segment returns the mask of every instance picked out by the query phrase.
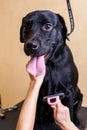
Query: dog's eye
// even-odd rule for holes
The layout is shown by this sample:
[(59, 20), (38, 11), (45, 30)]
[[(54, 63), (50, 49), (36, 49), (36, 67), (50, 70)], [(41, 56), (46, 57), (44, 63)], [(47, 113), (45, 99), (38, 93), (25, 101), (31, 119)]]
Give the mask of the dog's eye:
[(46, 25), (43, 25), (42, 29), (45, 31), (51, 31), (53, 27), (52, 24), (48, 23), (44, 24)]

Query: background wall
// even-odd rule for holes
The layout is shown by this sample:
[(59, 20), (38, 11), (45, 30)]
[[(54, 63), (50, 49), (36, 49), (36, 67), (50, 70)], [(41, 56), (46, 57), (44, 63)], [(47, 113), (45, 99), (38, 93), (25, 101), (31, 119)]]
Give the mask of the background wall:
[[(7, 0), (9, 1), (4, 0), (0, 0), (0, 91), (2, 98), (3, 107), (8, 107), (13, 105), (24, 99), (29, 83), (29, 78), (27, 73), (26, 72), (25, 66), (27, 63), (29, 59), (30, 58), (26, 56), (23, 51), (23, 44), (20, 43), (19, 38), (19, 33), (21, 22), (22, 17), (26, 15), (28, 12), (39, 9), (40, 10), (47, 9), (60, 13), (65, 19), (65, 20), (69, 30), (70, 28), (69, 21), (66, 3), (66, 0), (31, 0)], [(79, 83), (78, 83), (81, 90), (84, 95), (83, 105), (87, 106), (87, 101), (86, 97), (87, 93), (87, 1), (85, 0), (79, 0), (75, 1), (71, 0), (72, 7), (74, 15), (75, 21), (75, 29), (74, 33), (70, 36), (70, 42), (67, 42), (71, 49), (76, 63), (79, 71)]]

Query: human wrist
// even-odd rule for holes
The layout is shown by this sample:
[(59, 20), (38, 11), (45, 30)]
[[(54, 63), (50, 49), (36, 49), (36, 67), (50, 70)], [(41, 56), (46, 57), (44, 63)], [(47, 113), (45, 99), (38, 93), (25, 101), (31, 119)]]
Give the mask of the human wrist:
[(40, 75), (35, 77), (33, 76), (31, 77), (30, 75), (31, 79), (31, 82), (40, 83), (41, 85), (44, 79), (44, 75)]
[(32, 79), (30, 83), (31, 88), (32, 86), (36, 88), (40, 88), (42, 84), (44, 78), (40, 77), (36, 77)]
[(62, 128), (61, 126), (62, 130), (79, 130), (74, 124), (71, 120), (70, 122), (63, 124)]

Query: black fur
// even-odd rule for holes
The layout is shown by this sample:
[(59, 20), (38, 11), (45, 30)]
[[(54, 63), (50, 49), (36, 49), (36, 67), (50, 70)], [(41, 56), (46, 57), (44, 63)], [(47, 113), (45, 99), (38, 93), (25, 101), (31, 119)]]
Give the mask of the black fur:
[(37, 104), (37, 108), (35, 125), (34, 130), (60, 130), (60, 129), (55, 123), (53, 117), (53, 113), (52, 109), (47, 103), (43, 102), (43, 96), (45, 96), (58, 93), (60, 92), (64, 92), (65, 93), (65, 97), (62, 101), (63, 104), (69, 107), (72, 121), (78, 126), (80, 125), (78, 120), (77, 118), (77, 114), (81, 106), (82, 99), (82, 95), (77, 85), (78, 79), (78, 72), (73, 59), (72, 54), (66, 43), (67, 35), (67, 30), (65, 22), (62, 16), (61, 16), (50, 11), (34, 11), (25, 16), (22, 21), (22, 25), (20, 31), (20, 41), (24, 43), (24, 50), (26, 54), (32, 56), (36, 56), (45, 55), (46, 57), (46, 74), (42, 85), (40, 90)]

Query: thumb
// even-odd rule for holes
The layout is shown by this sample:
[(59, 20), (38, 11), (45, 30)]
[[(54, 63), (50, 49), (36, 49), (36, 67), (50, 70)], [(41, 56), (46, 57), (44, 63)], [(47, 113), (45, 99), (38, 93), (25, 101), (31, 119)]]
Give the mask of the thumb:
[(56, 105), (58, 106), (63, 104), (62, 103), (60, 97), (58, 95), (58, 101)]

